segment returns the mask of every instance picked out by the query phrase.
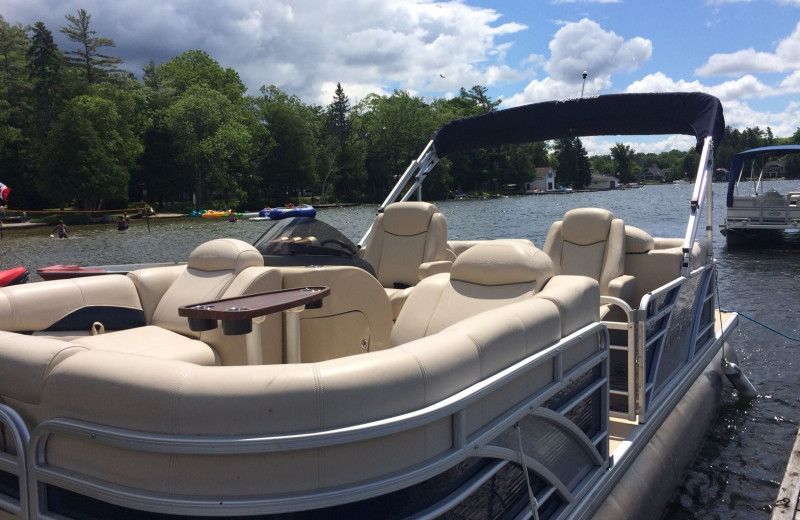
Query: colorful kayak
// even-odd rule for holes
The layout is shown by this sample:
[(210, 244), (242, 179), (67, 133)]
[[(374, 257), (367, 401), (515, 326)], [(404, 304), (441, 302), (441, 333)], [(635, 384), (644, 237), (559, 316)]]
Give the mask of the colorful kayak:
[(27, 282), (29, 278), (29, 273), (26, 268), (19, 266), (9, 269), (0, 271), (0, 286), (5, 286), (23, 284)]

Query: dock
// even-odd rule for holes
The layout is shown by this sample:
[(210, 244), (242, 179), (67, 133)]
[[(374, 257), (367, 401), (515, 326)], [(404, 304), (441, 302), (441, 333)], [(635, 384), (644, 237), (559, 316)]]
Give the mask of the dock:
[(798, 497), (800, 494), (800, 428), (796, 434), (794, 445), (792, 448), (778, 495), (774, 503), (770, 520), (800, 520), (800, 511), (798, 508)]

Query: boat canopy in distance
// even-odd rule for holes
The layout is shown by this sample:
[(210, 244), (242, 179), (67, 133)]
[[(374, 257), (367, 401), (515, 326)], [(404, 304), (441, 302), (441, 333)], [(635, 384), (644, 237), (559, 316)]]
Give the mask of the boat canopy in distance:
[(732, 207), (734, 195), (735, 187), (742, 164), (747, 160), (759, 156), (778, 156), (790, 154), (800, 153), (800, 145), (781, 145), (779, 146), (771, 146), (755, 148), (737, 153), (733, 156), (728, 174), (728, 186), (726, 200), (727, 207)]
[(716, 97), (703, 93), (680, 93), (617, 94), (552, 101), (526, 105), (492, 112), (477, 116), (450, 121), (436, 132), (433, 139), (437, 155), (441, 157), (466, 150), (549, 140), (568, 137), (611, 135), (646, 135), (679, 134), (696, 136), (698, 152), (702, 148), (704, 137), (712, 136), (714, 145), (718, 147), (723, 138), (725, 125), (721, 103)]

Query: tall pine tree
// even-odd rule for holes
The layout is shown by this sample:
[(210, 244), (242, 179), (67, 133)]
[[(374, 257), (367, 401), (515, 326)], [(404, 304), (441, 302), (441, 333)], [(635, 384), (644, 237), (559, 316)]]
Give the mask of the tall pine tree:
[(79, 9), (77, 16), (71, 15), (66, 15), (69, 25), (59, 28), (61, 32), (67, 35), (69, 39), (79, 45), (78, 49), (65, 52), (67, 63), (74, 66), (84, 68), (86, 79), (89, 84), (98, 82), (110, 73), (118, 72), (116, 66), (122, 62), (121, 58), (100, 53), (99, 50), (104, 47), (114, 47), (115, 45), (112, 39), (95, 36), (97, 32), (89, 29), (90, 20), (91, 16), (83, 9)]
[(63, 58), (54, 42), (52, 34), (45, 26), (43, 22), (37, 21), (31, 30), (30, 45), (27, 52), (28, 64), (28, 74), (33, 86), (33, 90), (36, 98), (37, 130), (40, 137), (44, 136), (49, 129), (55, 117), (55, 100), (60, 82), (60, 71)]

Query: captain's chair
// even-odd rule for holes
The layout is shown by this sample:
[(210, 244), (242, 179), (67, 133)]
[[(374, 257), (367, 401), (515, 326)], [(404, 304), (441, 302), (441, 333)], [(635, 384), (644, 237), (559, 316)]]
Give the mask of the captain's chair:
[(374, 267), (378, 280), (385, 289), (392, 303), (393, 318), (397, 317), (410, 292), (410, 288), (416, 286), (420, 279), (431, 274), (449, 270), (451, 264), (447, 249), (447, 226), (446, 219), (433, 204), (425, 202), (398, 202), (390, 204), (376, 217), (371, 231), (361, 251), (361, 256)]
[(529, 241), (519, 240), (498, 240), (484, 242), (470, 248), (457, 257), (450, 272), (439, 274), (423, 279), (410, 295), (395, 323), (391, 333), (391, 346), (396, 346), (437, 332), (461, 320), (487, 310), (532, 297), (550, 280), (554, 273), (552, 260)]
[(568, 211), (561, 220), (553, 223), (548, 233), (543, 250), (553, 261), (557, 275), (580, 275), (592, 278), (599, 282), (600, 295), (618, 298), (635, 307), (635, 277), (624, 275), (625, 255), (625, 228), (622, 219), (616, 219), (610, 211), (598, 208), (579, 208)]

